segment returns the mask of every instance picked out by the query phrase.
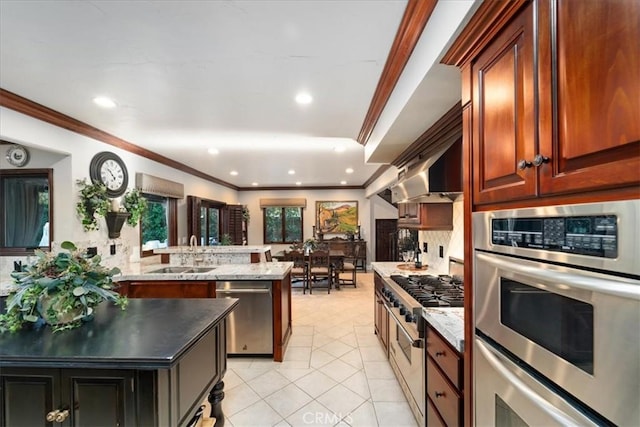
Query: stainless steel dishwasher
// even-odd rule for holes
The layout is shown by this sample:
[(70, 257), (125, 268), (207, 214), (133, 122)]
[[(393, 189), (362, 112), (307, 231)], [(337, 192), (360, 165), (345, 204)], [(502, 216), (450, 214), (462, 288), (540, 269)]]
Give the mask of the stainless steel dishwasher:
[(216, 298), (239, 298), (239, 303), (227, 319), (227, 350), (228, 354), (244, 355), (273, 354), (273, 314), (271, 281), (219, 281), (216, 285)]

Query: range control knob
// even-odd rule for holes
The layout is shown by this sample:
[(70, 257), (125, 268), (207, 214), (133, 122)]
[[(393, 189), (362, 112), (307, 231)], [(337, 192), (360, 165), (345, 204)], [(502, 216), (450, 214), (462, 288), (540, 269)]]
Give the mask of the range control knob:
[(396, 308), (400, 306), (400, 304), (398, 300), (394, 298), (393, 302), (393, 306), (396, 307)]
[(404, 316), (407, 312), (406, 307), (405, 309), (404, 305), (400, 305), (399, 311), (400, 313), (400, 315)]
[(405, 316), (405, 320), (407, 323), (411, 323), (415, 321), (415, 317), (410, 313), (407, 313)]

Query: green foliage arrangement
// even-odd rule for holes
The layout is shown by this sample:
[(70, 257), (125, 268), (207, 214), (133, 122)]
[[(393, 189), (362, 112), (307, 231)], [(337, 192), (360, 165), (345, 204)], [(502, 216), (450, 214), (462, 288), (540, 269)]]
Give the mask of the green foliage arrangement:
[[(80, 196), (76, 206), (76, 211), (81, 220), (84, 231), (99, 230), (98, 217), (106, 215), (110, 208), (110, 200), (106, 193), (106, 185), (99, 183), (87, 183), (86, 179), (75, 181), (80, 188)], [(127, 225), (135, 226), (146, 211), (147, 205), (147, 201), (141, 194), (138, 189), (134, 188), (127, 191), (124, 195), (121, 211), (131, 214), (127, 219)]]
[(243, 218), (246, 223), (249, 224), (250, 220), (250, 212), (247, 206), (245, 205), (243, 205), (242, 212)]
[(75, 181), (80, 188), (80, 198), (76, 205), (76, 211), (80, 218), (83, 226), (84, 231), (98, 230), (99, 228), (97, 220), (97, 216), (105, 216), (109, 209), (109, 200), (106, 193), (106, 186), (102, 184), (88, 184), (85, 179)]
[(232, 244), (232, 240), (230, 235), (228, 234), (222, 234), (220, 238), (220, 245), (225, 246), (230, 245)]
[(112, 290), (116, 287), (111, 277), (121, 271), (117, 268), (108, 269), (100, 264), (101, 260), (100, 256), (88, 257), (85, 251), (80, 251), (72, 242), (64, 241), (61, 246), (66, 251), (57, 253), (34, 251), (38, 261), (19, 272), (13, 272), (11, 275), (17, 288), (11, 292), (6, 301), (6, 312), (0, 315), (0, 332), (16, 332), (26, 324), (30, 324), (37, 328), (49, 324), (55, 332), (79, 327), (85, 321), (92, 320), (95, 306), (106, 300), (113, 302), (125, 310), (128, 300)]
[(136, 226), (141, 218), (144, 214), (147, 208), (147, 200), (143, 197), (138, 189), (134, 188), (125, 193), (123, 197), (123, 204), (124, 210), (130, 214), (129, 218), (127, 219), (127, 223), (131, 226)]

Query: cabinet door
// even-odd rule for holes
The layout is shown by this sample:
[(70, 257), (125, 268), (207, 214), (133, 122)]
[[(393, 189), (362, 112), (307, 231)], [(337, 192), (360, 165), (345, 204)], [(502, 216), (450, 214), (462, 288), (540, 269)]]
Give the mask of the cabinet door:
[(401, 226), (403, 224), (408, 225), (417, 224), (420, 222), (419, 213), (419, 203), (398, 203), (398, 222)]
[(484, 50), (472, 65), (473, 81), (473, 194), (475, 203), (488, 203), (525, 198), (535, 195), (537, 191), (536, 169), (532, 167), (519, 168), (520, 161), (532, 159), (535, 153), (535, 113), (534, 109), (533, 18), (532, 7), (530, 3), (526, 8), (515, 17)]
[(3, 368), (0, 380), (0, 427), (24, 427), (50, 426), (53, 424), (46, 421), (47, 414), (54, 410), (59, 408), (59, 370), (35, 369)]
[(62, 382), (61, 401), (67, 403), (74, 410), (69, 418), (71, 426), (90, 426), (94, 427), (105, 426), (132, 426), (136, 424), (133, 375), (131, 371), (91, 370), (63, 370), (61, 376)]
[(540, 166), (540, 193), (558, 193), (606, 188), (640, 183), (640, 2), (635, 0), (597, 1), (544, 0), (540, 2), (539, 92), (540, 110), (540, 154), (550, 158), (549, 163)]

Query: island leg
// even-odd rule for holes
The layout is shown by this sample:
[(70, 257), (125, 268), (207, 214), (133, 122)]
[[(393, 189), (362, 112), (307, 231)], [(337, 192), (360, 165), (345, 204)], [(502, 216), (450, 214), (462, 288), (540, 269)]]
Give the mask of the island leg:
[(211, 412), (210, 417), (215, 418), (215, 422), (214, 427), (224, 427), (225, 421), (224, 415), (222, 409), (222, 401), (224, 398), (224, 382), (220, 380), (213, 388), (209, 394), (208, 400), (211, 405)]

